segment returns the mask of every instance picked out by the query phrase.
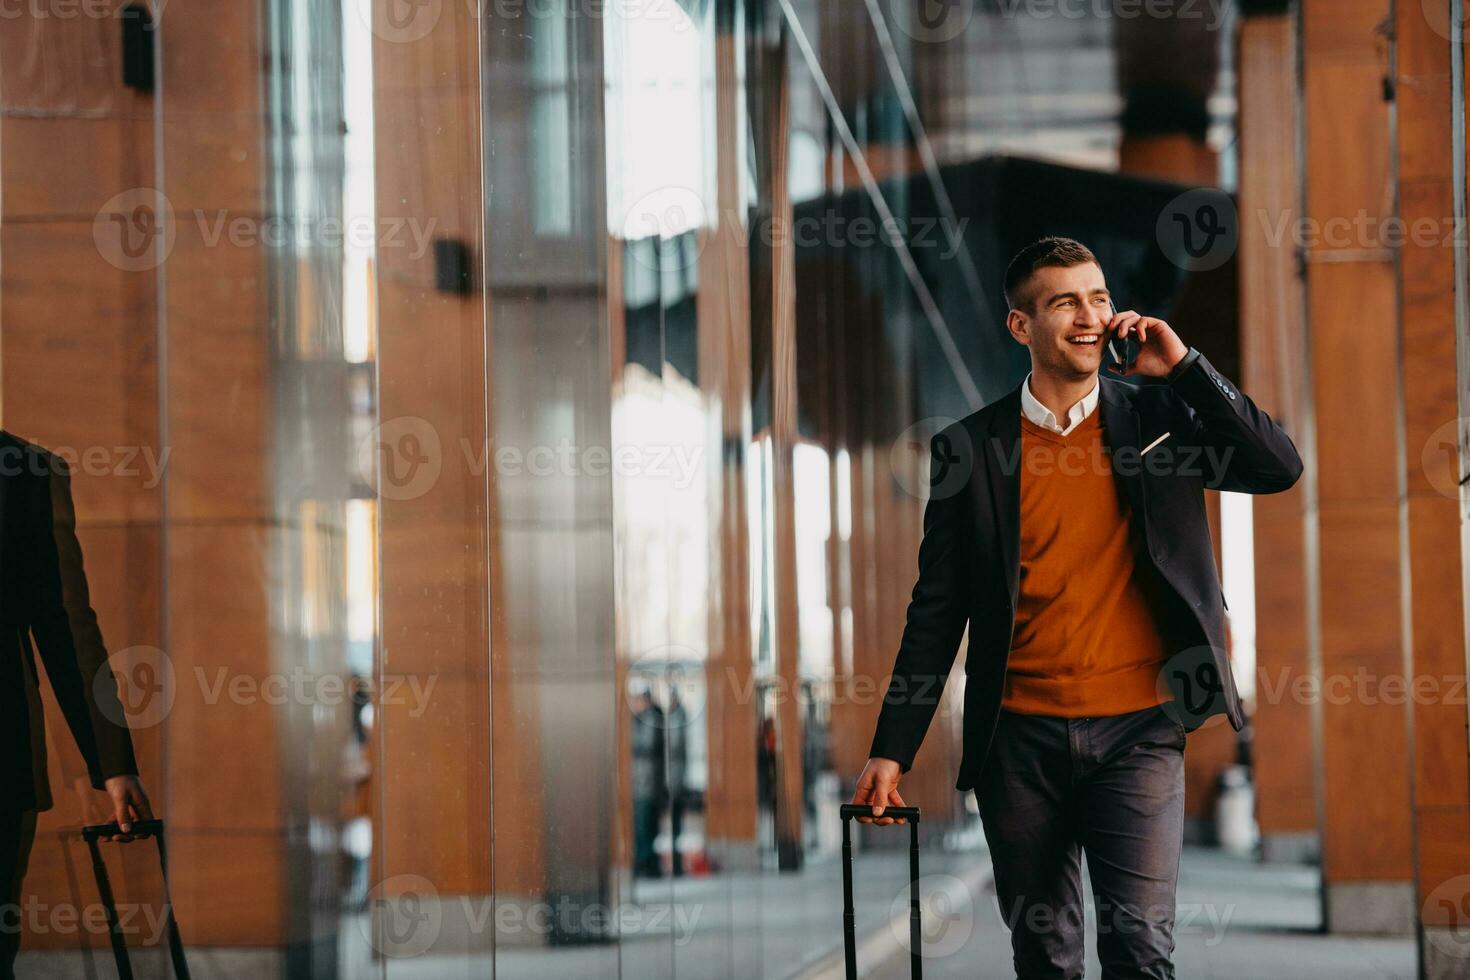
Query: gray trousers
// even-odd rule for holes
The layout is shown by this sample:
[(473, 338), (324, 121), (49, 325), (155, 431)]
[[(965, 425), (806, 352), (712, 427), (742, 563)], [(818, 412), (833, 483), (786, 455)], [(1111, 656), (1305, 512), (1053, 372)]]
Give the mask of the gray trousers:
[(1183, 829), (1185, 728), (1160, 706), (1113, 716), (1069, 719), (1001, 711), (987, 763), (974, 791), (993, 862), (999, 910), (1010, 931), (1017, 980), (1074, 980), (1084, 976), (1084, 924), (1080, 853), (1085, 853), (1096, 909), (1099, 957), (1104, 980), (1172, 980), (1176, 890)]

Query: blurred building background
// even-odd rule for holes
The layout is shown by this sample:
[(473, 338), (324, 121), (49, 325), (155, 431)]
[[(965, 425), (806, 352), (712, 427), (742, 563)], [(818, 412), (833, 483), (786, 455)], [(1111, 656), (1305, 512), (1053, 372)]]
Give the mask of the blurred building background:
[[(1185, 901), (1220, 931), (1180, 930), (1181, 976), (1470, 977), (1470, 795), (1464, 581), (1470, 333), (1467, 293), (1464, 0), (1147, 3), (887, 0), (32, 0), (0, 7), (0, 423), (69, 459), (89, 583), (155, 808), (168, 823), (171, 896), (196, 977), (800, 977), (840, 968), (839, 806), (862, 767), (916, 573), (927, 435), (1019, 385), (1029, 362), (1005, 332), (1001, 274), (1014, 251), (1044, 233), (1078, 237), (1098, 253), (1119, 307), (1163, 317), (1286, 427), (1309, 467), (1289, 494), (1210, 500), (1248, 729), (1216, 719), (1190, 737)], [(105, 815), (53, 702), (46, 718), (56, 808), (43, 814), (25, 888), (22, 976), (112, 976), (80, 826)], [(964, 674), (960, 659), (904, 796), (923, 808), (926, 886), (970, 904), (964, 942), (933, 942), (933, 974), (1009, 976), (972, 797), (954, 792)], [(904, 913), (903, 833), (862, 827), (862, 949), (881, 967), (890, 915)], [(157, 856), (137, 843), (109, 849), (120, 899), (142, 923), (130, 942), (162, 974)]]

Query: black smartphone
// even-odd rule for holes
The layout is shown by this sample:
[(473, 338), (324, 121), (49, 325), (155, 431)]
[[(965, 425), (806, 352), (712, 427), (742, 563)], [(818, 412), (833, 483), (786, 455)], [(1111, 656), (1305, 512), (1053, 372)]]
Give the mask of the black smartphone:
[[(1105, 357), (1108, 364), (1113, 365), (1125, 371), (1131, 367), (1136, 359), (1139, 347), (1136, 337), (1132, 334), (1125, 337), (1120, 340), (1113, 331), (1109, 329), (1105, 341)], [(1110, 296), (1109, 299), (1110, 316), (1116, 316), (1116, 309)]]

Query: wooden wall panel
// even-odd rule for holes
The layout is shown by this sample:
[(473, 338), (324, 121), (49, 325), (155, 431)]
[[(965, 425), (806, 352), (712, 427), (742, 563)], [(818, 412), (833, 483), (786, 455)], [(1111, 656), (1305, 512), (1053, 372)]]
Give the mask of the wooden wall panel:
[(1462, 540), (1455, 435), (1459, 410), (1458, 387), (1468, 380), (1457, 376), (1456, 286), (1454, 234), (1454, 146), (1452, 102), (1465, 96), (1453, 88), (1451, 44), (1424, 12), (1402, 4), (1396, 8), (1396, 95), (1398, 106), (1399, 213), (1411, 233), (1401, 247), (1401, 332), (1404, 405), (1407, 544), (1411, 593), (1407, 611), (1411, 633), (1408, 694), (1412, 723), (1412, 819), (1415, 896), (1420, 928), (1430, 936), (1421, 946), (1423, 974), (1431, 980), (1454, 975), (1464, 965), (1442, 951), (1463, 947), (1463, 910), (1470, 907), (1470, 740), (1465, 699), (1466, 653), (1463, 550), (1451, 544)]

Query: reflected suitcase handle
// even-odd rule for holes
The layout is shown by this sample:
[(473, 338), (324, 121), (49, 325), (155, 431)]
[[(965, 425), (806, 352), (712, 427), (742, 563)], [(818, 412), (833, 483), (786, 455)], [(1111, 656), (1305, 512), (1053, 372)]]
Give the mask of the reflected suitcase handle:
[[(135, 837), (144, 837), (161, 835), (163, 831), (163, 821), (157, 819), (132, 821), (130, 825), (131, 829), (127, 833)], [(115, 821), (105, 824), (83, 826), (82, 831), (84, 840), (91, 841), (99, 840), (104, 837), (122, 834), (119, 826)]]
[[(854, 817), (872, 817), (872, 805), (847, 803), (841, 805), (844, 908), (843, 916), (845, 967), (847, 980), (857, 980), (855, 937), (855, 919), (853, 903), (851, 823)], [(919, 874), (918, 827), (920, 820), (920, 808), (912, 806), (886, 806), (880, 819), (888, 817), (908, 819), (910, 830), (909, 865), (910, 925), (910, 949), (911, 977), (922, 978), (921, 947), (921, 912), (918, 880)]]
[[(117, 822), (84, 826), (81, 833), (88, 846), (99, 895), (103, 904), (119, 980), (133, 980), (133, 974), (124, 934), (118, 918), (110, 880), (100, 846), (102, 838), (121, 833)], [(168, 871), (163, 821), (159, 819), (132, 821), (128, 833), (135, 836), (145, 835), (156, 841), (163, 881), (164, 912), (170, 954), (175, 976), (181, 980), (189, 980), (190, 976), (168, 888)], [(116, 842), (123, 846), (131, 842)]]

